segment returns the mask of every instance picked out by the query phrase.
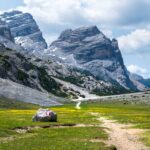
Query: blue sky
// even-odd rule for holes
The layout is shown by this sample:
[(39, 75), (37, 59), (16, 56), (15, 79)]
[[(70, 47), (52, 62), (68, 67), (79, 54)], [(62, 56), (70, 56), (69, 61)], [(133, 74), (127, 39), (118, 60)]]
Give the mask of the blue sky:
[(21, 5), (25, 4), (23, 2), (23, 0), (1, 0), (0, 3), (0, 10), (5, 10), (14, 8), (20, 5)]
[(20, 10), (24, 12), (28, 12), (32, 14), (43, 32), (44, 36), (48, 42), (50, 42), (56, 39), (62, 30), (69, 28), (76, 28), (80, 26), (95, 25), (109, 37), (118, 39), (120, 48), (124, 59), (125, 64), (130, 71), (142, 75), (146, 78), (150, 77), (150, 67), (149, 63), (150, 57), (150, 1), (148, 0), (87, 0), (0, 0), (0, 12), (9, 10), (10, 9), (16, 9)]

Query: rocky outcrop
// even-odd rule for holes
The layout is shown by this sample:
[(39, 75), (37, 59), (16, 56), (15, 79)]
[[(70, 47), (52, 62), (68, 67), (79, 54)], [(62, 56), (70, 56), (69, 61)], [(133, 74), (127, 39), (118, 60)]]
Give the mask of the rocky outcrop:
[(54, 55), (60, 58), (65, 63), (73, 65), (76, 67), (79, 67), (89, 71), (92, 74), (99, 79), (103, 80), (107, 82), (115, 82), (127, 89), (134, 90), (136, 90), (136, 88), (129, 78), (126, 68), (123, 61), (121, 53), (119, 49), (117, 40), (113, 39), (114, 40), (111, 40), (104, 35), (96, 26), (92, 26), (88, 27), (83, 27), (73, 30), (69, 29), (62, 32), (59, 38), (50, 45), (49, 51), (46, 51), (49, 53), (54, 56)]
[(31, 53), (35, 51), (43, 50), (43, 49), (47, 48), (47, 45), (44, 38), (43, 39), (42, 33), (39, 28), (32, 16), (28, 13), (23, 13), (19, 11), (10, 11), (12, 12), (7, 12), (1, 15), (0, 16), (1, 19), (6, 22), (11, 31), (11, 33), (14, 38), (16, 43), (20, 45), (26, 50)]

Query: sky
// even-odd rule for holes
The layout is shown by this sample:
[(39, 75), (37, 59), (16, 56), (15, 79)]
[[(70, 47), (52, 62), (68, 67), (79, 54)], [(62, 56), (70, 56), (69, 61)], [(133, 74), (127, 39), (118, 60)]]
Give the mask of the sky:
[(146, 78), (150, 78), (150, 64), (149, 66), (150, 58), (150, 0), (0, 0), (0, 13), (14, 9), (20, 10), (24, 12), (28, 12), (31, 13), (42, 31), (44, 36), (49, 43), (56, 39), (62, 31), (68, 28), (76, 28), (82, 26), (97, 25), (100, 30), (110, 38), (117, 38), (121, 52), (124, 59), (125, 64), (128, 70), (133, 73), (137, 73), (141, 75)]

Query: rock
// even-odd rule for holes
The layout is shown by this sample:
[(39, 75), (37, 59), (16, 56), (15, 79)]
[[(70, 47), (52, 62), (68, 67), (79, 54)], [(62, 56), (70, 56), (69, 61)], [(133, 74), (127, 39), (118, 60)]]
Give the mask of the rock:
[(32, 121), (37, 122), (35, 121), (46, 122), (57, 122), (57, 114), (54, 112), (47, 109), (39, 109), (35, 115), (34, 117), (33, 115)]

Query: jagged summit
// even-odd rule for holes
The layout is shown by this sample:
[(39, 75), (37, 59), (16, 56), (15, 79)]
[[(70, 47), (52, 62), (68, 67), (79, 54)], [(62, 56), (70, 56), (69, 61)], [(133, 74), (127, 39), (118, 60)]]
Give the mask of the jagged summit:
[(82, 40), (87, 37), (94, 36), (98, 34), (100, 34), (100, 33), (99, 29), (95, 26), (90, 26), (86, 27), (81, 27), (74, 30), (70, 29), (68, 29), (62, 32), (59, 38), (57, 39), (63, 40), (67, 40), (71, 42), (81, 41)]
[(8, 12), (5, 13), (0, 15), (0, 18), (4, 21), (6, 22), (9, 27), (11, 31), (12, 36), (15, 38), (15, 42), (25, 48), (27, 51), (32, 52), (36, 50), (37, 51), (42, 50), (46, 48), (47, 48), (47, 42), (46, 44), (44, 37), (43, 39), (42, 33), (39, 28), (32, 16), (31, 14), (27, 13), (23, 13), (20, 11), (16, 11), (17, 10)]
[(101, 59), (99, 60), (106, 59), (116, 58), (120, 57), (121, 62), (122, 60), (121, 54), (119, 49), (117, 40), (115, 39), (112, 40), (112, 41), (108, 38), (95, 26), (90, 26), (88, 27), (81, 27), (74, 30), (70, 29), (68, 29), (62, 32), (59, 38), (51, 44), (51, 47), (58, 47), (56, 48), (61, 49), (62, 52), (72, 53), (74, 56), (74, 57), (78, 62), (79, 63), (84, 63), (97, 59)]

